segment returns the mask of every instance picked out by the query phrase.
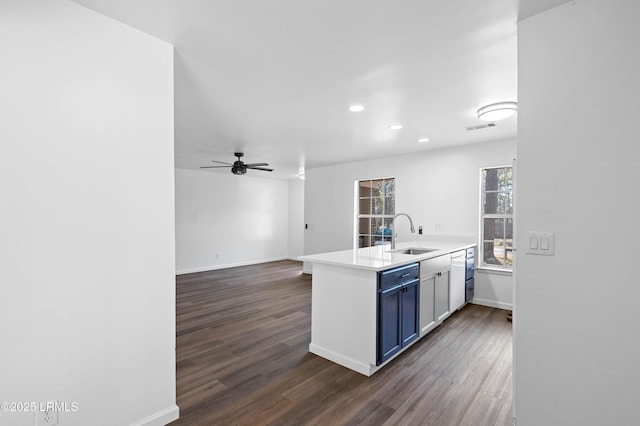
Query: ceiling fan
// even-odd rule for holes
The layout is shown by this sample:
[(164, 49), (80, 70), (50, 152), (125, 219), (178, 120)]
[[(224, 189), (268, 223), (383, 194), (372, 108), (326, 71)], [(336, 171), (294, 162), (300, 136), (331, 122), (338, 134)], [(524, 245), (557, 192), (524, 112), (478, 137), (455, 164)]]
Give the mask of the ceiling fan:
[(258, 170), (272, 172), (274, 169), (262, 167), (264, 166), (268, 166), (268, 163), (245, 163), (240, 159), (245, 155), (241, 152), (237, 152), (233, 154), (238, 158), (233, 164), (214, 160), (210, 160), (216, 163), (225, 164), (218, 166), (203, 166), (199, 168), (220, 168), (231, 167), (231, 172), (236, 175), (245, 175), (248, 169)]

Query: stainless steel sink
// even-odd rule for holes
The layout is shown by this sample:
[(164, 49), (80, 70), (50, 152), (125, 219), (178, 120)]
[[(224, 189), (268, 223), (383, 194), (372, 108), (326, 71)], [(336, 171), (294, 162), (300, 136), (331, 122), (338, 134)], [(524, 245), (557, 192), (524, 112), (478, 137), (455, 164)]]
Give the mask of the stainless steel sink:
[(429, 248), (421, 248), (415, 247), (417, 248), (413, 248), (401, 249), (393, 250), (390, 252), (403, 254), (418, 255), (423, 254), (439, 250), (441, 249)]

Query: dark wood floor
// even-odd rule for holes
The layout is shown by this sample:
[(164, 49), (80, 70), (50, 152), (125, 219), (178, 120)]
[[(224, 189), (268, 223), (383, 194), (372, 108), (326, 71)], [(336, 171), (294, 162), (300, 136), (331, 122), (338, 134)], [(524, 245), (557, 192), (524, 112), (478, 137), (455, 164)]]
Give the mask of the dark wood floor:
[(311, 277), (301, 274), (301, 264), (292, 260), (177, 276), (177, 398), (181, 417), (171, 425), (224, 425), (228, 424), (319, 425), (511, 425), (512, 371), (512, 338), (511, 323), (506, 321), (506, 311), (469, 304), (448, 319), (443, 325), (418, 342), (381, 370), (369, 378), (309, 353), (311, 296)]

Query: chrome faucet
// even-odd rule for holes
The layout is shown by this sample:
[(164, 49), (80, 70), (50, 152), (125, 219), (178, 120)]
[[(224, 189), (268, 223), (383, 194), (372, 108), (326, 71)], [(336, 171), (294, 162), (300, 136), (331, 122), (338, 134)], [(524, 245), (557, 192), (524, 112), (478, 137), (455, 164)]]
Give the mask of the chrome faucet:
[(410, 223), (410, 229), (411, 233), (415, 233), (415, 230), (413, 222), (411, 218), (408, 214), (404, 213), (398, 213), (393, 217), (392, 224), (392, 230), (391, 247), (392, 251), (396, 247), (396, 243), (395, 241), (397, 236), (396, 229), (395, 221), (398, 216), (406, 216), (408, 219)]

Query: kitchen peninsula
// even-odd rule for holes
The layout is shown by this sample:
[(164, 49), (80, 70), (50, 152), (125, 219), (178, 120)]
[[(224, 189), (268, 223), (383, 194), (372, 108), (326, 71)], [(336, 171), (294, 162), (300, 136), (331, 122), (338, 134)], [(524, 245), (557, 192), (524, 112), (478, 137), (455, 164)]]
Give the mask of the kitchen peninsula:
[(312, 263), (312, 315), (310, 352), (368, 376), (373, 374), (441, 323), (450, 315), (469, 301), (473, 294), (473, 280), (475, 241), (459, 242), (430, 240), (398, 243), (394, 251), (385, 245), (303, 256), (301, 260)]

